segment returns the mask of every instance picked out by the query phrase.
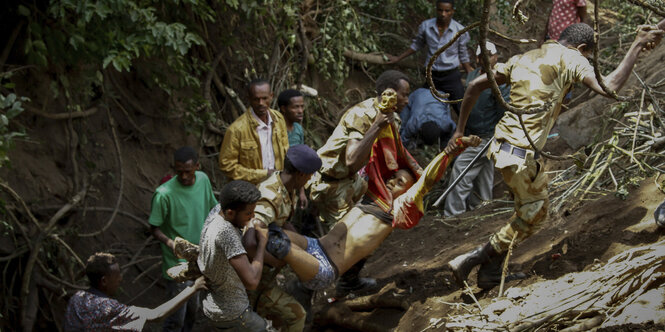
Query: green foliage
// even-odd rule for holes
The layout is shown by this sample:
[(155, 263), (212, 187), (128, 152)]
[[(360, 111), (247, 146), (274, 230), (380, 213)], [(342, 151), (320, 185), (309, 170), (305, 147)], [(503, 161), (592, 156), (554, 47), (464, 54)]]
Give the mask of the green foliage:
[[(329, 2), (330, 6), (323, 11), (327, 14), (319, 16), (319, 37), (313, 45), (313, 53), (316, 59), (317, 69), (325, 78), (333, 81), (337, 86), (341, 86), (349, 71), (349, 61), (342, 55), (346, 49), (361, 53), (385, 52), (389, 49), (393, 50), (395, 36), (402, 36), (403, 40), (410, 41), (412, 36), (407, 24), (409, 18), (418, 17), (425, 18), (435, 11), (431, 1), (422, 0), (412, 1), (400, 1), (390, 0), (384, 1), (348, 0), (346, 1)], [(398, 52), (409, 46), (405, 43)]]
[[(12, 145), (12, 141), (14, 138), (24, 136), (23, 131), (13, 130), (10, 126), (10, 121), (17, 116), (23, 111), (22, 103), (28, 100), (24, 97), (20, 97), (13, 93), (3, 94), (5, 93), (0, 93), (0, 167), (6, 165), (9, 161), (7, 154)], [(4, 87), (7, 88), (9, 84), (5, 84)]]

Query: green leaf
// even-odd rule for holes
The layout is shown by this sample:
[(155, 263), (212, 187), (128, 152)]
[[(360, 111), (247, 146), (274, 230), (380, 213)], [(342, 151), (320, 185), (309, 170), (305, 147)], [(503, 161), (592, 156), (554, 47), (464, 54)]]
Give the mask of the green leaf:
[(18, 8), (17, 8), (20, 15), (28, 17), (29, 15), (30, 17), (30, 10), (26, 7), (22, 5), (19, 5)]
[(105, 69), (108, 65), (108, 64), (112, 62), (115, 57), (115, 55), (108, 55), (108, 56), (104, 58), (102, 68)]
[(5, 107), (6, 107), (13, 104), (16, 100), (16, 95), (12, 93), (6, 96), (5, 101)]
[(20, 102), (15, 102), (12, 106), (7, 112), (7, 118), (11, 119), (23, 112), (23, 109)]

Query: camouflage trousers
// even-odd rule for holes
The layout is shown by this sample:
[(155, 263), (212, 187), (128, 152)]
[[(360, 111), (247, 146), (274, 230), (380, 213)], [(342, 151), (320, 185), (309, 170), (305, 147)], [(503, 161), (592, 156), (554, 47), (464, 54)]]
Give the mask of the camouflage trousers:
[(360, 199), (367, 189), (367, 182), (356, 174), (350, 178), (338, 180), (325, 179), (317, 171), (308, 184), (310, 192), (310, 201), (318, 210), (319, 218), (326, 228), (329, 229), (343, 217), (347, 212), (351, 210)]
[(279, 270), (264, 265), (261, 281), (257, 290), (252, 291), (248, 291), (249, 299), (253, 306), (257, 314), (266, 319), (272, 321), (273, 326), (284, 332), (301, 332), (304, 328), (306, 317), (306, 311), (298, 301), (290, 295), (278, 287), (275, 278)]
[(520, 165), (509, 165), (499, 169), (503, 176), (504, 181), (510, 188), (514, 195), (514, 202), (515, 212), (509, 220), (508, 224), (492, 235), (490, 239), (490, 242), (496, 251), (502, 253), (507, 251), (516, 232), (517, 234), (514, 245), (519, 243), (533, 234), (539, 229), (547, 214), (549, 204), (547, 183), (548, 181), (547, 176), (540, 166), (538, 162), (528, 157), (524, 164)]

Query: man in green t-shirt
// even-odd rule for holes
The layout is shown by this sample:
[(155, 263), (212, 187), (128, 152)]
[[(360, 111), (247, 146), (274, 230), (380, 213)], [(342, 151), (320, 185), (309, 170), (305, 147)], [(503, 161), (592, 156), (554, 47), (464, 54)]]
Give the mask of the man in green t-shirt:
[[(162, 256), (163, 254), (162, 275), (167, 281), (167, 296), (172, 297), (191, 284), (191, 282), (177, 283), (166, 274), (166, 270), (178, 264), (179, 261), (174, 254), (174, 239), (178, 236), (198, 245), (204, 222), (209, 212), (218, 203), (213, 194), (211, 184), (206, 174), (199, 171), (198, 155), (192, 147), (183, 147), (174, 152), (174, 168), (176, 176), (158, 187), (153, 195), (149, 220), (152, 234), (161, 242)], [(172, 315), (165, 319), (163, 329), (165, 331), (191, 331), (199, 305), (198, 296), (193, 296), (188, 302)]]

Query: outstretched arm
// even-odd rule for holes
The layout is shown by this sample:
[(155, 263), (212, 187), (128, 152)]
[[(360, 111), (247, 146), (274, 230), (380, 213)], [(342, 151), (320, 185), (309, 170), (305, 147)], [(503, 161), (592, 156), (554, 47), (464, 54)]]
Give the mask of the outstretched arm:
[(204, 276), (200, 276), (195, 280), (194, 285), (190, 286), (186, 288), (173, 298), (164, 303), (156, 308), (147, 310), (146, 315), (146, 320), (157, 320), (162, 319), (169, 316), (174, 312), (188, 300), (192, 296), (198, 291), (202, 289), (206, 289), (205, 281)]
[(387, 59), (389, 60), (385, 63), (388, 64), (394, 64), (399, 62), (405, 58), (415, 53), (416, 51), (410, 48), (404, 51), (404, 52), (397, 56), (390, 55), (386, 55)]
[(128, 307), (119, 315), (131, 321), (122, 326), (114, 326), (113, 329), (128, 330), (141, 330), (143, 327), (146, 321), (159, 320), (171, 315), (195, 294), (199, 290), (206, 289), (204, 277), (203, 275), (196, 279), (193, 285), (186, 288), (173, 298), (164, 303), (156, 308), (152, 309), (134, 306)]
[(454, 146), (448, 146), (429, 163), (416, 183), (406, 192), (395, 199), (393, 203), (393, 227), (407, 229), (416, 225), (424, 214), (423, 198), (441, 178), (454, 157), (461, 153), (467, 146), (477, 146), (481, 143), (481, 139), (477, 136), (471, 135), (471, 136), (458, 138)]
[[(644, 49), (651, 49), (660, 42), (664, 31), (654, 26), (640, 26), (637, 36), (619, 65), (611, 74), (604, 78), (605, 85), (612, 91), (618, 91), (624, 84), (630, 75), (640, 53)], [(583, 79), (583, 83), (596, 93), (608, 97), (608, 96), (597, 81), (595, 76), (588, 76)]]

